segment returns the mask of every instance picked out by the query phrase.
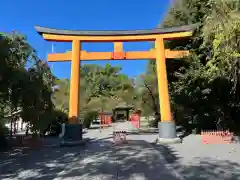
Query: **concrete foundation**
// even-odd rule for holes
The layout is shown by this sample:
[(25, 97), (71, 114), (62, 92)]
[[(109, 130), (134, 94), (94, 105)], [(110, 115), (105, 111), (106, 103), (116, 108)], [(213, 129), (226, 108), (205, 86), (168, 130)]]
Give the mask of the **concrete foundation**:
[(159, 132), (159, 136), (156, 141), (157, 143), (162, 144), (172, 144), (181, 143), (182, 141), (178, 136), (177, 138), (176, 131), (176, 126), (174, 122), (172, 121), (168, 121), (166, 122), (159, 122), (158, 125)]
[(68, 146), (77, 145), (85, 144), (85, 142), (82, 137), (82, 124), (62, 124), (62, 133), (59, 135), (60, 139), (60, 145), (64, 146)]

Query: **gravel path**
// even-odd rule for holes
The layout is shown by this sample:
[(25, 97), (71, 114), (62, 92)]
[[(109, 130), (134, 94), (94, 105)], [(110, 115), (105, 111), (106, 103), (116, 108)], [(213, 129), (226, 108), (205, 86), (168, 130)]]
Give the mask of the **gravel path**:
[[(58, 148), (60, 147), (49, 147), (37, 151), (13, 152), (6, 154), (0, 154), (0, 179), (3, 180), (37, 180), (48, 180), (52, 179), (59, 180), (63, 179), (96, 180), (113, 180), (117, 179), (128, 180), (157, 180), (161, 179), (166, 180), (184, 179), (189, 180), (240, 180), (240, 144), (220, 145), (202, 145), (200, 136), (189, 136), (185, 138), (182, 144), (170, 145), (157, 145), (153, 143), (156, 139), (156, 135), (147, 134), (131, 135), (127, 135), (127, 144), (117, 145), (113, 145), (112, 140), (112, 134), (113, 128), (104, 129), (100, 134), (99, 129), (90, 130), (83, 136), (93, 140), (85, 146)], [(51, 144), (52, 140), (47, 143)]]
[[(156, 138), (156, 135), (145, 135), (141, 136), (142, 140), (149, 142), (155, 149), (159, 151), (159, 154), (163, 155), (168, 164), (179, 174), (186, 180), (240, 180), (240, 144), (224, 144), (214, 145), (202, 144), (200, 135), (192, 135), (185, 137), (182, 144), (166, 145), (157, 145), (153, 143)], [(139, 138), (136, 134), (135, 138)]]
[(90, 179), (99, 180), (153, 180), (165, 179), (168, 180), (177, 180), (181, 178), (177, 175), (173, 173), (165, 166), (164, 161), (160, 155), (159, 157), (158, 151), (154, 150), (149, 144), (144, 141), (129, 140), (127, 144), (114, 146), (108, 141), (90, 144), (88, 147), (88, 151), (82, 154), (77, 157), (78, 160), (62, 171), (55, 180), (59, 180), (66, 179), (70, 177), (75, 177), (72, 179), (87, 180), (92, 180)]
[(214, 145), (202, 144), (200, 136), (196, 135), (190, 135), (184, 139), (183, 144), (178, 144), (166, 146), (157, 146), (156, 148), (163, 154), (165, 158), (174, 168), (178, 172), (183, 175), (186, 179), (193, 180), (221, 180), (219, 179), (228, 180), (240, 180), (240, 144), (224, 144)]
[(166, 166), (163, 158), (156, 149), (155, 149), (148, 143), (141, 138), (141, 136), (128, 136), (127, 144), (114, 145), (112, 141), (112, 128), (105, 129), (100, 133), (99, 129), (91, 130), (85, 134), (85, 138), (90, 138), (94, 140), (90, 143), (89, 143), (84, 147), (72, 147), (58, 148), (50, 147), (35, 151), (23, 152), (25, 153), (18, 152), (17, 154), (11, 153), (2, 157), (2, 163), (0, 171), (0, 180), (21, 180), (25, 179), (32, 180), (46, 180), (51, 179), (60, 180), (65, 179), (88, 180), (146, 180), (156, 180), (163, 179), (175, 180), (182, 179), (177, 174)]

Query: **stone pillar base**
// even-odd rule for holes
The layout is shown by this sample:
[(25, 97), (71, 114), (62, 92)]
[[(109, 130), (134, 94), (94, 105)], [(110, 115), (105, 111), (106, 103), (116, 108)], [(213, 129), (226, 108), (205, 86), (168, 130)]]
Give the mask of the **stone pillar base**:
[(168, 121), (166, 122), (159, 122), (158, 124), (159, 132), (159, 136), (156, 141), (157, 144), (172, 144), (181, 143), (182, 141), (181, 139), (176, 136), (176, 127), (174, 122), (172, 121)]
[(60, 145), (63, 146), (70, 146), (81, 145), (85, 144), (85, 142), (82, 138), (82, 124), (62, 124), (62, 133), (59, 135), (60, 139)]

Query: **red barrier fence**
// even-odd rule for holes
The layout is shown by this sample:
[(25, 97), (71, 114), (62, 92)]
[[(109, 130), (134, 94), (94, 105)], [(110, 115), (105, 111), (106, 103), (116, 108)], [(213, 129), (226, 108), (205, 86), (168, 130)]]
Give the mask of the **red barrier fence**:
[(111, 126), (112, 122), (112, 115), (108, 113), (101, 112), (100, 114), (99, 112), (100, 120), (100, 126), (103, 127)]
[(231, 131), (225, 130), (227, 131), (201, 131), (201, 136), (203, 144), (227, 144), (232, 143), (233, 137), (233, 133), (229, 132)]

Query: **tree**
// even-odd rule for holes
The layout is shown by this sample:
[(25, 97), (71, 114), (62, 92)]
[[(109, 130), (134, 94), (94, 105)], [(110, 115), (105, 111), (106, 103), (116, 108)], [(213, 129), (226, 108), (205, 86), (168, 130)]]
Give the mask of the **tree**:
[(239, 105), (238, 101), (239, 93), (237, 93), (239, 76), (238, 74), (239, 68), (238, 64), (239, 58), (239, 10), (239, 1), (231, 0), (230, 1), (224, 0), (196, 0), (192, 1), (186, 0), (181, 0), (176, 2), (169, 12), (164, 22), (161, 26), (164, 27), (182, 25), (195, 23), (199, 23), (199, 28), (196, 32), (191, 40), (181, 41), (168, 41), (165, 45), (169, 48), (189, 48), (192, 54), (187, 58), (183, 59), (183, 64), (179, 66), (179, 64), (175, 65), (171, 64), (171, 70), (168, 69), (169, 84), (172, 101), (172, 107), (177, 116), (178, 123), (189, 126), (190, 121), (196, 128), (216, 128), (219, 124), (223, 127), (233, 128), (237, 124), (236, 120), (239, 115), (238, 109)]
[[(240, 17), (239, 12), (240, 4), (238, 0), (178, 0), (173, 3), (168, 12), (164, 21), (158, 27), (168, 27), (198, 23), (199, 25), (192, 38), (188, 38), (179, 40), (165, 41), (165, 47), (171, 49), (190, 49), (191, 55), (178, 61), (166, 60), (172, 111), (177, 123), (182, 125), (189, 129), (195, 128), (199, 129), (230, 128), (234, 131), (234, 127), (239, 126), (239, 109), (239, 57), (240, 47), (239, 42), (240, 34), (239, 29)], [(158, 113), (156, 103), (153, 102), (158, 100), (157, 92), (149, 87), (157, 87), (155, 71), (147, 71), (142, 80), (142, 94), (147, 100), (144, 109), (151, 109), (152, 112)], [(155, 62), (149, 61), (149, 68), (152, 64), (152, 69), (155, 70)]]
[[(22, 104), (23, 110), (22, 116), (24, 120), (30, 122), (31, 124), (32, 131), (37, 132), (41, 132), (45, 130), (51, 122), (51, 119), (47, 118), (46, 113), (49, 117), (52, 111), (53, 113), (53, 105), (51, 99), (52, 91), (52, 87), (54, 84), (54, 78), (51, 73), (50, 69), (47, 65), (47, 64), (41, 61), (37, 61), (36, 67), (32, 68), (29, 69), (28, 79), (26, 86), (22, 89), (24, 89), (22, 100)], [(28, 95), (31, 94), (31, 96)]]
[(138, 90), (138, 94), (139, 100), (141, 103), (141, 107), (143, 110), (143, 114), (148, 116), (151, 115), (155, 114), (158, 115), (159, 113), (159, 103), (158, 86), (156, 70), (154, 61), (149, 61), (146, 73), (140, 76), (138, 80), (138, 84), (137, 86)]
[(53, 88), (52, 100), (55, 107), (57, 109), (67, 113), (69, 110), (69, 91), (70, 83), (68, 79), (57, 79), (55, 83), (56, 84)]
[[(133, 86), (133, 80), (128, 78), (128, 76), (120, 73), (121, 68), (117, 66), (115, 67), (108, 64), (104, 67), (98, 65), (89, 64), (82, 66), (80, 71), (81, 75), (80, 84), (80, 114), (86, 114), (87, 120), (90, 117), (95, 117), (96, 112), (103, 111), (111, 111), (113, 107), (120, 103), (125, 102), (128, 104), (133, 103), (134, 99), (134, 94), (135, 90)], [(58, 90), (55, 91), (53, 95), (53, 100), (55, 104), (55, 107), (62, 107), (63, 104), (68, 106), (69, 96), (69, 80), (61, 79), (57, 81)]]
[[(36, 52), (28, 43), (26, 37), (14, 31), (13, 33), (1, 35), (0, 42), (0, 63), (1, 67), (0, 72), (0, 79), (1, 83), (0, 92), (1, 109), (2, 115), (11, 113), (15, 110), (19, 108), (23, 110), (21, 116), (25, 121), (30, 123), (34, 131), (37, 131), (41, 129), (41, 126), (46, 126), (47, 122), (41, 121), (41, 116), (48, 112), (52, 110), (52, 105), (50, 97), (52, 92), (51, 87), (54, 81), (54, 77), (51, 72), (47, 64), (42, 61), (37, 57)], [(27, 64), (31, 64), (31, 68), (27, 68)]]

